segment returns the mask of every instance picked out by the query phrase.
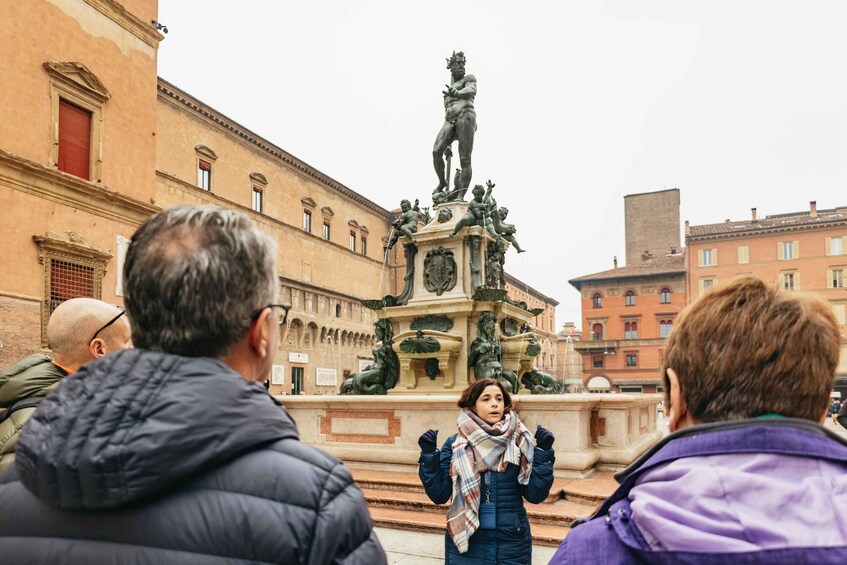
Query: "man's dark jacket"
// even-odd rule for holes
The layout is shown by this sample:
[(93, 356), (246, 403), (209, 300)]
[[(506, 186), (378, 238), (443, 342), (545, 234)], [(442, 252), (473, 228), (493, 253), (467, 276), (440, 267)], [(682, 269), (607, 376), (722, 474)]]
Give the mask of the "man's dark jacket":
[(354, 483), (347, 468), (328, 454), (300, 443), (294, 422), (260, 384), (246, 381), (220, 361), (207, 358), (189, 358), (140, 350), (119, 351), (83, 367), (43, 400), (19, 437), (16, 466), (0, 476), (0, 554), (3, 562), (37, 564), (71, 563), (196, 564), (248, 563), (323, 564), (335, 563), (378, 565), (387, 561), (374, 532), (362, 493)]

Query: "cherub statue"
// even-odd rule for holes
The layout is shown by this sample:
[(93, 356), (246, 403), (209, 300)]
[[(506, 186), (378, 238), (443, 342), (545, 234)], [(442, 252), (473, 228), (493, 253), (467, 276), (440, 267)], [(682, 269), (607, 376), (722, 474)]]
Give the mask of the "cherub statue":
[(490, 187), (488, 191), (481, 185), (475, 185), (472, 191), (474, 197), (469, 203), (468, 210), (465, 214), (456, 224), (451, 234), (451, 237), (456, 235), (463, 227), (477, 225), (485, 227), (485, 217), (487, 210), (485, 199), (490, 196)]
[(417, 224), (421, 217), (420, 211), (413, 209), (411, 203), (404, 198), (401, 202), (401, 213), (394, 221), (392, 225), (395, 230), (386, 248), (391, 249), (396, 243), (401, 235), (405, 235), (412, 243), (416, 242), (414, 235), (417, 231)]
[(495, 217), (494, 226), (495, 231), (502, 237), (508, 241), (514, 246), (518, 253), (524, 252), (525, 250), (521, 248), (514, 236), (517, 228), (512, 224), (505, 223), (506, 216), (508, 215), (508, 209), (505, 207), (499, 207), (492, 215), (494, 219)]

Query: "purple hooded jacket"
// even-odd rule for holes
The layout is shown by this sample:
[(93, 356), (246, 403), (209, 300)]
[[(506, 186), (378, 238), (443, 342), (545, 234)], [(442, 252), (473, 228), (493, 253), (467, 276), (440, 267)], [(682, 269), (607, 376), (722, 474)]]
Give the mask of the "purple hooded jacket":
[(809, 421), (790, 418), (772, 418), (708, 424), (684, 429), (667, 437), (615, 478), (622, 484), (591, 518), (573, 528), (552, 559), (551, 565), (594, 563), (761, 564), (835, 563), (842, 565), (847, 561), (847, 443), (841, 437)]

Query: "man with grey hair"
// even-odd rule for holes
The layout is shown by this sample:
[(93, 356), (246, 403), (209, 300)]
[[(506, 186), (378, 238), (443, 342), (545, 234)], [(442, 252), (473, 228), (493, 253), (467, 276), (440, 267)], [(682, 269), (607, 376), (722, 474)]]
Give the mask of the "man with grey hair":
[(294, 421), (263, 387), (277, 350), (284, 314), (277, 301), (276, 246), (242, 213), (213, 206), (184, 206), (165, 210), (149, 218), (132, 237), (124, 267), (125, 302), (136, 349), (120, 352), (88, 365), (72, 376), (40, 405), (20, 437), (15, 472), (0, 477), (0, 552), (9, 562), (162, 563), (222, 563), (383, 564), (387, 559), (376, 538), (362, 493), (354, 483), (348, 469), (332, 456), (300, 443)]
[(16, 445), (21, 429), (44, 397), (59, 385), (63, 378), (77, 371), (83, 365), (112, 351), (131, 347), (130, 326), (120, 309), (103, 301), (90, 298), (73, 298), (59, 304), (50, 317), (46, 330), (51, 357), (43, 354), (34, 354), (0, 370), (0, 457), (0, 473), (14, 462)]

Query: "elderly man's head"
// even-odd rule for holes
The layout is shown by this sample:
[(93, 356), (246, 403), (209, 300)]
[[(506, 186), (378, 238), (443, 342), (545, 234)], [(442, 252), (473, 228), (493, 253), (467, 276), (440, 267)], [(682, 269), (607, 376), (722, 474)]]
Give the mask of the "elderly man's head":
[(47, 329), (48, 345), (51, 350), (56, 363), (69, 370), (76, 371), (82, 365), (115, 350), (131, 347), (130, 327), (126, 318), (118, 308), (105, 302), (90, 298), (74, 298), (61, 303), (55, 310), (49, 319)]
[(839, 327), (827, 302), (815, 296), (779, 290), (754, 277), (743, 277), (709, 291), (681, 314), (668, 340), (663, 359), (663, 375), (667, 408), (671, 412), (670, 426), (672, 431), (692, 424), (743, 419), (769, 414), (800, 418), (820, 422), (825, 414), (830, 393), (833, 387), (841, 340)]
[(207, 356), (222, 359), (249, 380), (261, 380), (267, 375), (279, 338), (278, 315), (269, 305), (276, 300), (278, 285), (275, 263), (276, 248), (273, 240), (261, 233), (246, 216), (238, 212), (214, 206), (182, 206), (164, 210), (149, 218), (134, 234), (126, 256), (124, 275), (125, 301), (136, 347), (191, 357)]

